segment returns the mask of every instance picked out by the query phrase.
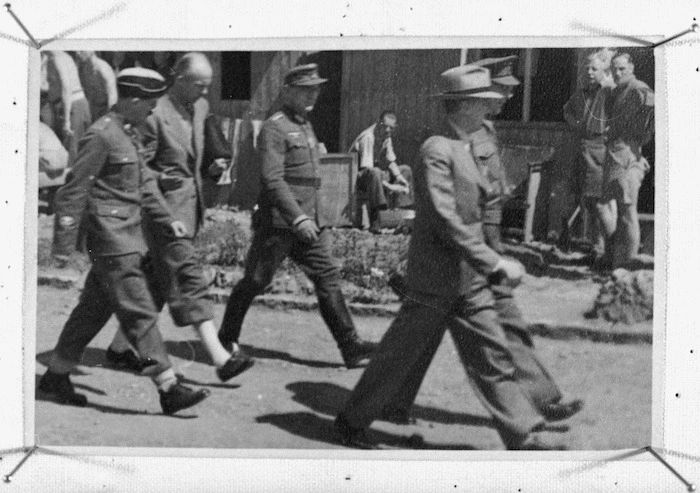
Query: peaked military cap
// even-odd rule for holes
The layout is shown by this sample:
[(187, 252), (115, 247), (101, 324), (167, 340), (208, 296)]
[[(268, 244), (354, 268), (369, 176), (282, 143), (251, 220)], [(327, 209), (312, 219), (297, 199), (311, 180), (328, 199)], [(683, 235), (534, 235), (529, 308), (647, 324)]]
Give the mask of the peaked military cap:
[(471, 64), (456, 67), (449, 69), (441, 74), (441, 81), (444, 91), (434, 96), (444, 99), (483, 98), (496, 99), (500, 99), (504, 97), (503, 95), (490, 89), (491, 83), (490, 73), (488, 69)]
[(139, 67), (127, 68), (119, 72), (117, 76), (117, 84), (120, 97), (134, 97), (144, 99), (158, 98), (165, 93), (168, 87), (164, 78), (156, 71)]
[(318, 73), (318, 65), (314, 63), (303, 65), (295, 67), (288, 71), (284, 78), (284, 84), (288, 86), (309, 86), (318, 85), (327, 82), (327, 79), (321, 78)]
[(485, 67), (491, 71), (491, 79), (493, 83), (503, 85), (511, 86), (520, 84), (520, 82), (513, 74), (514, 70), (514, 66), (518, 58), (515, 54), (507, 57), (495, 58), (487, 58), (473, 62), (474, 65)]

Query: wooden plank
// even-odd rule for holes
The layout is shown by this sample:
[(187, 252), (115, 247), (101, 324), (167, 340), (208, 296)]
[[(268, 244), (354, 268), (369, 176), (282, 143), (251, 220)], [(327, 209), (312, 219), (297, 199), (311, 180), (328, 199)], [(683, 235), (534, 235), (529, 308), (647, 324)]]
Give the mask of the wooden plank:
[(319, 200), (318, 211), (320, 224), (326, 224), (336, 227), (351, 227), (354, 223), (356, 205), (355, 200), (355, 187), (357, 168), (356, 153), (344, 154), (338, 153), (321, 156), (319, 172), (321, 179), (321, 186), (319, 190)]

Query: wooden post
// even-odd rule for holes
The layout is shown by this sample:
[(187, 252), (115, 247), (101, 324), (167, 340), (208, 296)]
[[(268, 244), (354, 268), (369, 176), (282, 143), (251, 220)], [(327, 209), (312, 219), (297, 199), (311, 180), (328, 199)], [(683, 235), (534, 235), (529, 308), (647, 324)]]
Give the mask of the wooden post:
[(530, 118), (531, 110), (532, 84), (532, 63), (533, 59), (532, 54), (532, 49), (525, 49), (524, 83), (523, 108), (522, 118), (522, 122), (529, 122)]

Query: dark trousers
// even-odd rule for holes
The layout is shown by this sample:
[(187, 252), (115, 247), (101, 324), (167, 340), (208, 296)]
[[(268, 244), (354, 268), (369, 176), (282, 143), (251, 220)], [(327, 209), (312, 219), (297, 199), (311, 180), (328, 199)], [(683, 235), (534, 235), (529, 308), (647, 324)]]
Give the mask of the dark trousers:
[(336, 341), (340, 347), (358, 338), (357, 334), (340, 289), (339, 268), (332, 259), (330, 230), (322, 229), (318, 240), (310, 245), (300, 241), (290, 229), (259, 228), (255, 232), (247, 258), (244, 278), (234, 287), (229, 298), (218, 337), (225, 346), (238, 341), (242, 328), (244, 318), (254, 298), (263, 292), (271, 282), (276, 271), (284, 259), (289, 256), (314, 284), (321, 314)]
[(185, 238), (169, 238), (154, 229), (149, 238), (148, 268), (147, 272), (152, 288), (158, 311), (162, 310), (164, 303), (167, 302), (171, 316), (176, 325), (182, 327), (196, 324), (213, 319), (213, 311), (211, 301), (207, 299), (208, 287), (202, 266), (197, 260), (193, 239)]
[(142, 359), (150, 359), (156, 363), (149, 368), (149, 374), (157, 375), (170, 368), (171, 364), (164, 345), (157, 323), (158, 314), (143, 271), (143, 256), (137, 253), (123, 255), (99, 257), (94, 259), (78, 303), (69, 316), (53, 352), (50, 367), (57, 365), (62, 367), (79, 364), (85, 348), (106, 324), (114, 312), (129, 341), (137, 350)]
[(406, 383), (414, 381), (424, 374), (424, 361), (430, 362), (448, 326), (451, 330), (462, 362), (476, 395), (495, 421), (498, 432), (506, 444), (523, 439), (542, 420), (516, 379), (515, 370), (504, 332), (498, 322), (491, 293), (485, 282), (474, 285), (472, 293), (465, 298), (447, 299), (433, 295), (413, 293), (404, 301), (397, 317), (388, 329), (370, 363), (350, 395), (341, 413), (352, 427), (367, 428), (396, 397)]
[(399, 167), (401, 174), (409, 183), (409, 194), (388, 193), (383, 186), (384, 180), (393, 184), (395, 180), (388, 170), (383, 170), (379, 168), (363, 168), (359, 170), (357, 181), (357, 192), (364, 195), (367, 199), (371, 215), (373, 211), (389, 208), (405, 208), (413, 206), (414, 202), (413, 197), (413, 182), (412, 171), (410, 167), (406, 165), (400, 165)]

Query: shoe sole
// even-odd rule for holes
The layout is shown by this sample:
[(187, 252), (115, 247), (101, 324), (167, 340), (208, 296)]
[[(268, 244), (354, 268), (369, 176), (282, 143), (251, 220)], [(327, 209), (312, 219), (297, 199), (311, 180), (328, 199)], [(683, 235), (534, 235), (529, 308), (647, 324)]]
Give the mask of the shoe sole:
[(175, 413), (192, 407), (200, 403), (209, 397), (210, 393), (207, 391), (201, 391), (197, 393), (197, 398), (190, 402), (185, 405), (180, 406), (174, 409), (163, 409), (163, 413), (167, 415), (171, 415)]
[(251, 368), (255, 364), (255, 360), (250, 359), (245, 362), (234, 371), (230, 374), (222, 376), (221, 372), (217, 368), (217, 375), (220, 381), (224, 383), (241, 374)]

